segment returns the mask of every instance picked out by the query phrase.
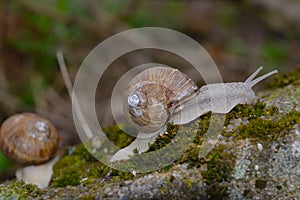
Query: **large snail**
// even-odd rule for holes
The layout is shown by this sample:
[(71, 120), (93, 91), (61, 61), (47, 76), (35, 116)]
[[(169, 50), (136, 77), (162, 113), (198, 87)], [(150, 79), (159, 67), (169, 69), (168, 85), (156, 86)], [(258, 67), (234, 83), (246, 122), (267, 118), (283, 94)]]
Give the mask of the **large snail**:
[(210, 111), (214, 113), (227, 113), (238, 104), (252, 103), (257, 98), (252, 88), (257, 83), (277, 72), (277, 70), (272, 71), (260, 77), (254, 79), (263, 68), (260, 67), (244, 82), (221, 83), (209, 84), (198, 89), (195, 83), (189, 77), (178, 70), (165, 66), (157, 66), (145, 70), (138, 74), (129, 84), (125, 92), (124, 105), (124, 111), (128, 119), (139, 131), (135, 140), (128, 146), (120, 150), (111, 158), (111, 162), (113, 161), (127, 159), (132, 155), (135, 149), (140, 153), (147, 151), (149, 148), (149, 144), (152, 144), (159, 133), (163, 133), (168, 122), (172, 122), (175, 124), (185, 124)]
[(61, 141), (61, 137), (52, 123), (46, 119), (41, 117), (38, 115), (30, 113), (14, 114), (2, 123), (0, 131), (0, 149), (6, 157), (15, 163), (24, 167), (17, 170), (16, 175), (19, 180), (21, 179), (25, 181), (25, 183), (32, 183), (36, 184), (40, 187), (44, 187), (48, 185), (50, 181), (52, 173), (52, 167), (59, 157), (54, 158), (57, 154), (57, 150)]

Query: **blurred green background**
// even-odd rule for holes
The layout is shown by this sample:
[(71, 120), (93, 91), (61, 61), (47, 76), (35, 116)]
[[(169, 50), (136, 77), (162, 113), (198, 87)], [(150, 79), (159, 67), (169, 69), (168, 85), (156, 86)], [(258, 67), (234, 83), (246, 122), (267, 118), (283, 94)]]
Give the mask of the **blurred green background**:
[[(73, 80), (80, 65), (86, 56), (97, 44), (116, 33), (133, 28), (148, 26), (155, 26), (173, 29), (186, 34), (199, 42), (207, 50), (218, 66), (225, 81), (242, 81), (256, 68), (261, 65), (265, 66), (265, 71), (277, 68), (281, 73), (292, 70), (300, 64), (300, 1), (289, 1), (288, 4), (281, 0), (267, 1), (252, 0), (230, 1), (192, 0), (188, 1), (170, 0), (161, 1), (157, 0), (88, 0), (84, 1), (74, 0), (0, 0), (0, 101), (1, 121), (14, 113), (24, 111), (35, 111), (52, 120), (59, 129), (69, 144), (74, 144), (79, 142), (73, 123), (72, 117), (71, 106), (55, 56), (57, 49), (61, 49), (66, 58), (70, 75)], [(110, 97), (111, 89), (105, 89), (96, 96), (99, 101), (97, 108), (99, 113), (108, 113), (98, 119), (105, 126), (115, 123), (102, 100)], [(122, 65), (130, 65), (135, 58), (134, 56), (116, 64)], [(118, 70), (113, 70), (107, 74), (107, 80), (118, 76)], [(1, 171), (4, 165), (0, 155)], [(174, 60), (167, 56), (166, 60)], [(109, 84), (115, 83), (104, 80)]]

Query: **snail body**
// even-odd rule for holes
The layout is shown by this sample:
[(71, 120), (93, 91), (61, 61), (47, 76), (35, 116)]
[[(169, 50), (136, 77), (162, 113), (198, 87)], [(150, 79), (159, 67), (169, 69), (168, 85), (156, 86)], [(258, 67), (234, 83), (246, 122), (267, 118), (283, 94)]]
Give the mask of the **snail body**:
[(210, 84), (202, 86), (197, 92), (194, 97), (190, 98), (186, 101), (181, 103), (175, 111), (173, 117), (170, 121), (171, 121), (175, 124), (184, 124), (189, 122), (210, 111), (213, 113), (220, 113), (225, 114), (229, 112), (238, 104), (250, 104), (254, 102), (257, 98), (252, 88), (255, 85), (259, 82), (277, 72), (277, 70), (272, 71), (256, 79), (254, 79), (257, 74), (263, 69), (260, 67), (244, 82), (218, 83)]
[(0, 149), (7, 158), (11, 160), (15, 163), (21, 165), (35, 165), (39, 164), (44, 163), (54, 157), (56, 153), (60, 139), (60, 137), (56, 129), (51, 122), (35, 114), (27, 113), (21, 114), (16, 114), (12, 116), (5, 121), (3, 123), (0, 130)]
[(217, 83), (205, 85), (198, 89), (194, 82), (179, 70), (164, 66), (160, 66), (147, 69), (139, 74), (129, 83), (128, 88), (125, 92), (124, 105), (123, 103), (124, 111), (130, 121), (139, 131), (136, 139), (128, 146), (120, 150), (112, 157), (111, 162), (118, 160), (128, 159), (135, 149), (140, 153), (147, 151), (149, 148), (149, 144), (152, 144), (159, 133), (163, 133), (168, 122), (172, 122), (175, 124), (184, 124), (193, 120), (210, 111), (214, 113), (227, 113), (238, 104), (252, 103), (257, 98), (252, 87), (262, 80), (277, 72), (277, 70), (272, 71), (260, 77), (254, 79), (262, 69), (260, 66), (245, 82)]

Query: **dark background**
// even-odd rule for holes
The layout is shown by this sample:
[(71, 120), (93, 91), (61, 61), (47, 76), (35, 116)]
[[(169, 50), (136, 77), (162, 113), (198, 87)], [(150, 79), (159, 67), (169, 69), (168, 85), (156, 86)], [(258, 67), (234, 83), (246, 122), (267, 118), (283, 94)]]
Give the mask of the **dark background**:
[[(39, 113), (53, 121), (60, 130), (69, 144), (74, 144), (79, 142), (73, 123), (71, 105), (55, 56), (57, 49), (62, 49), (66, 59), (69, 72), (73, 81), (81, 63), (89, 52), (102, 41), (115, 34), (128, 29), (147, 26), (165, 27), (179, 31), (191, 37), (197, 41), (207, 50), (218, 66), (225, 82), (234, 81), (242, 81), (260, 65), (264, 66), (264, 73), (276, 68), (281, 73), (292, 70), (299, 65), (300, 59), (300, 2), (295, 0), (264, 0), (219, 1), (207, 0), (192, 1), (148, 0), (87, 0), (83, 1), (77, 0), (9, 0), (0, 0), (0, 108), (1, 116), (0, 121), (17, 112), (29, 111)], [(117, 60), (102, 80), (105, 84), (99, 87), (96, 98), (99, 120), (104, 127), (114, 123), (113, 119), (106, 101), (111, 95), (111, 91), (121, 72), (129, 68), (139, 59), (146, 62), (154, 60), (172, 66), (179, 66), (183, 64), (182, 60), (171, 54), (158, 52), (149, 50), (127, 55)], [(195, 80), (200, 87), (201, 80)]]

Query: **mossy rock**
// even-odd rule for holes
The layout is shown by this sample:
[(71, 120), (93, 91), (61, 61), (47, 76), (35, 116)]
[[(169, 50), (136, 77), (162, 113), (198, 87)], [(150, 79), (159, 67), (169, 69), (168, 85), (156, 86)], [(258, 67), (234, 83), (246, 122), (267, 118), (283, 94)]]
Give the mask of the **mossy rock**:
[[(82, 144), (75, 147), (70, 147), (62, 158), (54, 167), (54, 174), (49, 188), (42, 189), (13, 180), (0, 185), (0, 199), (10, 198), (19, 199), (25, 198), (88, 199), (112, 199), (116, 198), (125, 199), (168, 199), (243, 199), (248, 198), (273, 199), (293, 197), (299, 196), (300, 186), (300, 179), (295, 175), (299, 172), (300, 142), (300, 92), (299, 85), (300, 75), (297, 70), (297, 77), (282, 76), (277, 78), (277, 84), (273, 84), (272, 89), (259, 93), (260, 101), (252, 105), (239, 105), (226, 115), (225, 124), (221, 132), (218, 136), (218, 141), (206, 156), (199, 158), (199, 151), (207, 141), (206, 134), (210, 121), (211, 113), (202, 116), (189, 124), (196, 136), (185, 152), (173, 163), (157, 171), (141, 174), (134, 174), (116, 170), (104, 165), (91, 156)], [(150, 147), (150, 152), (158, 150), (171, 143), (177, 132), (179, 126), (168, 125), (168, 134), (160, 136)], [(116, 145), (123, 147), (129, 144), (133, 138), (125, 135), (118, 127), (114, 126), (106, 129), (108, 136)]]

